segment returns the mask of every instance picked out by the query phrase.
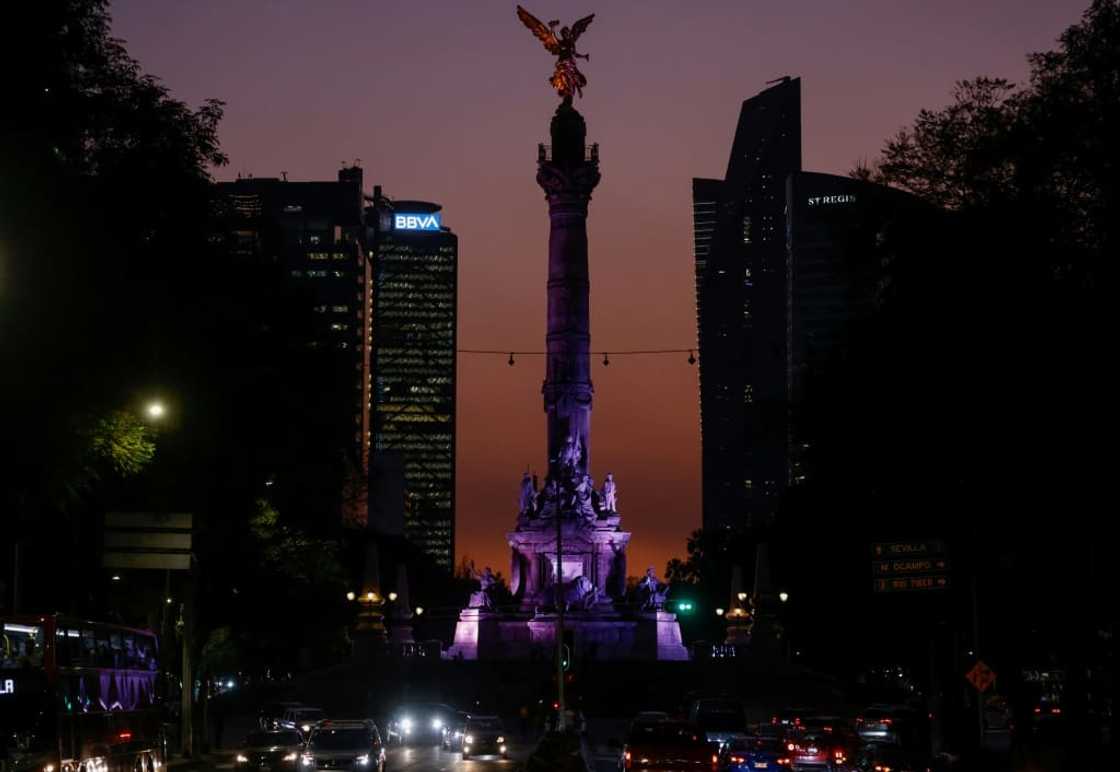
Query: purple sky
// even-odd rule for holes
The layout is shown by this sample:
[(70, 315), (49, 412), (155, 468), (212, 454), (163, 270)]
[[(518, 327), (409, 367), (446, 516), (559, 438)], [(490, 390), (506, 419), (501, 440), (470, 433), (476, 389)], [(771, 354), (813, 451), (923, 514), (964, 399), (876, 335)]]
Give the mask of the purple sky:
[[(360, 158), (368, 186), (380, 183), (391, 197), (437, 200), (460, 239), (460, 343), (464, 348), (542, 349), (548, 223), (546, 204), (535, 182), (536, 142), (545, 141), (556, 99), (546, 82), (552, 59), (515, 17), (515, 3), (504, 0), (301, 0), (115, 0), (114, 31), (148, 72), (163, 78), (176, 97), (194, 105), (211, 96), (228, 102), (221, 137), (232, 163), (216, 174), (222, 180), (244, 174), (332, 180), (341, 162)], [(844, 174), (858, 159), (873, 157), (886, 137), (911, 121), (920, 108), (944, 105), (955, 80), (983, 74), (1023, 80), (1026, 52), (1051, 48), (1060, 32), (1079, 19), (1089, 0), (780, 0), (669, 1), (663, 0), (528, 1), (527, 9), (544, 20), (560, 17), (565, 24), (592, 11), (598, 16), (581, 41), (589, 87), (578, 106), (589, 123), (589, 141), (600, 142), (603, 179), (590, 208), (593, 349), (688, 347), (696, 340), (690, 213), (692, 176), (723, 176), (740, 102), (786, 73), (803, 78), (803, 156), (806, 169)], [(700, 500), (696, 369), (672, 356), (622, 359), (594, 369), (596, 396), (592, 436), (596, 479), (615, 473), (624, 525), (633, 532), (630, 574), (684, 552), (684, 537), (699, 524)], [(543, 362), (537, 357), (507, 368), (504, 358), (461, 357), (459, 369), (458, 553), (509, 572), (503, 532), (514, 524), (519, 476), (526, 465), (544, 467)]]

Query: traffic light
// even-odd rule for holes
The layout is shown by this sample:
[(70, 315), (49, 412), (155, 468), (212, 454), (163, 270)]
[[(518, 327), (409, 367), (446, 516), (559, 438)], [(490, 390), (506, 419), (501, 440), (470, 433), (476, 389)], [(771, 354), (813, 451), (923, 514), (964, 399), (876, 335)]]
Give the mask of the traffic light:
[(679, 600), (676, 604), (676, 608), (679, 613), (688, 614), (694, 610), (694, 603), (690, 600)]

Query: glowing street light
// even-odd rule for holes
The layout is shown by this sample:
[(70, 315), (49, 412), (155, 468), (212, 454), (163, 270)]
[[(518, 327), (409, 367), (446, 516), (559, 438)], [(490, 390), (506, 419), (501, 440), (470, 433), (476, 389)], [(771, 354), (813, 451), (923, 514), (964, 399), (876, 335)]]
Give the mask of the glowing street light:
[(349, 601), (354, 601), (356, 597), (355, 593), (352, 591), (350, 591), (346, 593), (346, 599)]
[(387, 597), (390, 602), (393, 602), (397, 600), (398, 596), (399, 595), (395, 592), (390, 592)]
[(788, 601), (790, 596), (787, 592), (781, 591), (778, 596), (780, 601), (784, 603)]
[(715, 612), (717, 616), (723, 616), (725, 612), (726, 611), (722, 608), (717, 608), (716, 607)]
[(738, 600), (741, 602), (747, 601), (746, 600), (748, 596), (746, 592), (739, 592), (737, 595)]
[(424, 608), (418, 605), (415, 609), (415, 614), (418, 616), (423, 615), (424, 611)]
[(166, 407), (160, 400), (154, 400), (145, 405), (145, 412), (148, 417), (155, 420), (162, 418), (166, 412)]

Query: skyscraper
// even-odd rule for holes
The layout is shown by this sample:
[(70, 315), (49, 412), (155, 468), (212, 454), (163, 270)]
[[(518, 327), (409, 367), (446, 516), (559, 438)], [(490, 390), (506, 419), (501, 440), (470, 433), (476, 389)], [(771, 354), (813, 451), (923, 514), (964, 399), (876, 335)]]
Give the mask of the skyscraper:
[(367, 219), (373, 259), (371, 357), (373, 377), (372, 442), (374, 458), (395, 454), (403, 471), (405, 493), (404, 536), (450, 571), (454, 560), (454, 537), (457, 278), (458, 237), (441, 223), (441, 206), (423, 201), (390, 200), (376, 187)]
[[(258, 278), (256, 299), (246, 299), (247, 309), (269, 296), (286, 296), (285, 319), (255, 319), (258, 325), (268, 328), (283, 350), (274, 355), (296, 359), (315, 368), (316, 387), (300, 408), (307, 427), (314, 427), (316, 441), (325, 441), (344, 452), (352, 476), (360, 480), (368, 466), (370, 431), (370, 364), (368, 343), (371, 302), (371, 268), (365, 243), (362, 170), (357, 166), (339, 170), (337, 181), (290, 182), (279, 178), (245, 178), (217, 184), (214, 199), (214, 242), (228, 253), (232, 262), (252, 269)], [(351, 502), (343, 505), (342, 518), (358, 526), (366, 516)]]
[(733, 528), (772, 522), (785, 489), (806, 479), (802, 462), (806, 446), (792, 417), (803, 394), (805, 373), (843, 348), (851, 323), (872, 310), (882, 272), (884, 237), (893, 219), (922, 209), (913, 196), (846, 177), (801, 172), (800, 79), (785, 78), (743, 103), (724, 180), (693, 179), (693, 217), (701, 396), (703, 523), (706, 529)]

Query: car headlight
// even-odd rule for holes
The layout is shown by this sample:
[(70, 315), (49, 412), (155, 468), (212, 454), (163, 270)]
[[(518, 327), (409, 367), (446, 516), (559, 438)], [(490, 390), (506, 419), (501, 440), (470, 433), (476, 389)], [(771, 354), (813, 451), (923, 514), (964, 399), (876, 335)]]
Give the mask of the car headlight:
[(412, 720), (409, 718), (403, 718), (401, 721), (401, 726), (404, 732), (407, 733), (411, 731), (413, 724)]
[(442, 720), (438, 718), (432, 719), (432, 728), (435, 730), (439, 730), (442, 728), (443, 724)]
[(304, 724), (299, 728), (305, 733), (309, 732), (312, 725), (308, 724)]
[(283, 761), (288, 762), (295, 762), (299, 755), (295, 752), (291, 752), (283, 757)]
[(307, 766), (309, 767), (314, 765), (314, 760), (313, 756), (309, 754), (302, 755), (301, 761), (303, 766)]
[(355, 757), (355, 762), (359, 765), (365, 766), (369, 764), (369, 754), (363, 754)]
[(504, 744), (499, 747), (499, 752), (503, 754), (507, 753), (507, 748)]
[(474, 739), (472, 735), (468, 734), (464, 736), (464, 743), (469, 745), (473, 743)]
[(496, 741), (499, 745), (505, 742), (505, 738), (502, 736), (498, 736)]
[(249, 760), (247, 756), (243, 754), (237, 754), (235, 758), (236, 762), (243, 764), (248, 763)]

